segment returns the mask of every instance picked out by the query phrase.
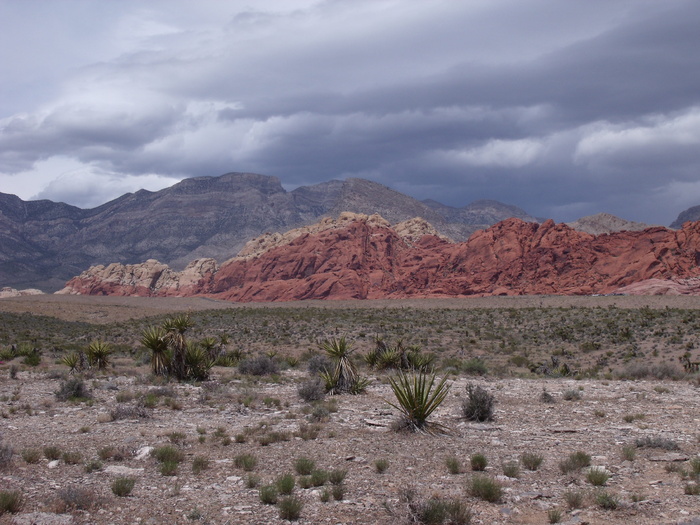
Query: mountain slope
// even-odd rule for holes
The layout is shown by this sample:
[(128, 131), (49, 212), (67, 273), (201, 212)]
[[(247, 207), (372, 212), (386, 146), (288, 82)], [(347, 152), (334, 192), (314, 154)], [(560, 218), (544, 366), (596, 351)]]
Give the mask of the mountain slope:
[(380, 184), (361, 179), (327, 182), (286, 191), (276, 177), (245, 173), (231, 173), (216, 177), (190, 178), (157, 192), (143, 190), (122, 196), (99, 207), (88, 210), (49, 201), (24, 201), (12, 195), (0, 194), (0, 285), (18, 288), (39, 288), (49, 292), (61, 288), (70, 277), (92, 265), (116, 262), (131, 264), (155, 258), (177, 269), (183, 268), (190, 260), (205, 257), (225, 260), (233, 256), (250, 239), (265, 232), (283, 231), (316, 221), (321, 217), (347, 211), (370, 214), (380, 212), (395, 223), (420, 215), (431, 221), (439, 232), (457, 240), (463, 240), (480, 226), (471, 225), (463, 219), (452, 221), (423, 203)]
[(697, 279), (700, 275), (700, 222), (687, 224), (680, 232), (657, 227), (635, 232), (627, 231), (595, 236), (549, 220), (539, 224), (511, 218), (476, 233), (463, 243), (452, 243), (438, 237), (424, 220), (407, 228), (393, 227), (379, 216), (345, 214), (335, 221), (326, 219), (319, 225), (270, 242), (253, 241), (246, 255), (229, 260), (218, 267), (210, 259), (194, 261), (184, 273), (178, 273), (155, 261), (127, 267), (120, 265), (93, 267), (70, 281), (61, 293), (161, 296), (203, 295), (231, 301), (277, 301), (315, 299), (363, 299), (489, 295), (609, 293), (642, 281), (659, 280)]

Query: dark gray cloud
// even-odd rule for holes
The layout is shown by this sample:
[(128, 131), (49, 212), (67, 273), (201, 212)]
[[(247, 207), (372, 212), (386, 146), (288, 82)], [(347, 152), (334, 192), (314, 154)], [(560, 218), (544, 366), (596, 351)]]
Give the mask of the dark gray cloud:
[[(669, 224), (682, 209), (700, 203), (700, 4), (694, 1), (620, 0), (605, 1), (485, 0), (468, 2), (407, 0), (267, 0), (254, 3), (209, 1), (91, 2), (68, 0), (39, 12), (26, 2), (0, 2), (0, 16), (8, 27), (0, 37), (0, 63), (7, 74), (0, 88), (0, 191), (91, 206), (141, 187), (156, 189), (187, 176), (217, 175), (230, 171), (253, 171), (278, 176), (288, 188), (335, 178), (367, 177), (412, 195), (458, 206), (486, 197), (522, 206), (531, 214), (568, 220), (604, 210), (633, 220)], [(9, 50), (22, 42), (22, 58)]]

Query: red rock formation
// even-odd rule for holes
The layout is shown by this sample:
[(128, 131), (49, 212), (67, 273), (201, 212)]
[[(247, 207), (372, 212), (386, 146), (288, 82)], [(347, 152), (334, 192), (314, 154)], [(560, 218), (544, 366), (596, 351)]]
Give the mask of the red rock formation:
[(657, 227), (637, 232), (621, 232), (594, 236), (551, 221), (539, 224), (510, 219), (476, 233), (467, 242), (454, 244), (436, 236), (426, 223), (416, 222), (393, 228), (379, 216), (345, 215), (337, 221), (325, 222), (322, 227), (297, 230), (293, 235), (274, 236), (252, 242), (245, 257), (238, 257), (224, 263), (218, 270), (211, 259), (205, 264), (198, 262), (180, 274), (154, 261), (132, 266), (114, 265), (92, 268), (69, 282), (63, 293), (110, 293), (124, 295), (205, 295), (233, 301), (269, 301), (315, 299), (356, 299), (490, 295), (610, 293), (634, 283), (650, 279), (682, 279), (700, 276), (700, 223), (688, 223), (679, 232)]

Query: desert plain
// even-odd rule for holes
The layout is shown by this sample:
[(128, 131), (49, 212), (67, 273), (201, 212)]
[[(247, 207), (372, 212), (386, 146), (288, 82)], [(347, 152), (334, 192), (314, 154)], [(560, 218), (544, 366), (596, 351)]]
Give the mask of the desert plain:
[[(36, 524), (282, 524), (280, 505), (262, 502), (262, 491), (288, 474), (294, 481), (291, 496), (300, 507), (297, 524), (504, 523), (585, 523), (700, 524), (700, 408), (697, 371), (700, 297), (505, 297), (457, 299), (236, 304), (199, 298), (163, 299), (45, 295), (0, 300), (0, 348), (5, 358), (0, 366), (0, 492), (19, 496), (17, 511), (0, 514), (0, 523)], [(433, 434), (394, 430), (399, 414), (389, 381), (397, 372), (368, 366), (364, 356), (372, 350), (378, 337), (392, 344), (401, 341), (433, 356), (438, 379), (445, 377), (449, 394), (430, 418), (446, 432)], [(225, 352), (237, 359), (213, 366), (208, 381), (178, 382), (151, 375), (150, 354), (138, 343), (143, 330), (179, 313), (191, 316), (190, 340), (226, 335)], [(318, 401), (306, 401), (298, 390), (313, 378), (308, 365), (323, 356), (319, 342), (344, 335), (353, 346), (353, 361), (368, 384), (363, 394), (326, 395)], [(99, 338), (112, 347), (107, 367), (71, 373), (61, 358)], [(471, 421), (462, 416), (468, 385), (486, 390), (495, 402), (492, 421)], [(274, 374), (242, 374), (238, 363), (264, 354), (277, 364)], [(70, 381), (81, 381), (89, 395), (84, 399), (60, 399), (57, 393)], [(493, 501), (475, 492), (473, 482), (486, 479), (500, 492)], [(39, 363), (8, 354), (13, 343), (20, 351), (39, 350)], [(426, 510), (443, 503), (461, 509), (459, 515), (445, 516)], [(179, 457), (169, 470), (155, 455), (166, 448)], [(134, 488), (121, 497), (114, 488), (118, 479), (132, 479)], [(565, 462), (574, 454), (590, 458), (587, 465), (570, 469)], [(472, 458), (479, 454), (488, 461), (484, 471), (473, 471)], [(303, 475), (302, 463), (318, 472)]]

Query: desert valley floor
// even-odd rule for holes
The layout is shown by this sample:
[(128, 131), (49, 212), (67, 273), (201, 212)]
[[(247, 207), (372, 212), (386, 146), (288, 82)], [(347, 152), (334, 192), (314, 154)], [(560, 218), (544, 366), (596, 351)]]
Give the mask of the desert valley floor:
[[(90, 326), (124, 342), (133, 323), (140, 330), (143, 323), (175, 312), (189, 312), (194, 320), (213, 327), (216, 313), (242, 317), (255, 308), (251, 331), (280, 321), (276, 314), (308, 310), (315, 336), (345, 334), (357, 344), (357, 364), (361, 374), (371, 380), (364, 394), (328, 396), (314, 403), (303, 401), (298, 388), (309, 379), (308, 354), (316, 348), (312, 336), (247, 339), (251, 353), (268, 347), (271, 358), (288, 360), (278, 373), (259, 377), (238, 373), (236, 367), (214, 366), (210, 381), (178, 383), (151, 377), (148, 360), (119, 348), (105, 371), (88, 370), (82, 377), (93, 398), (87, 401), (62, 401), (55, 396), (65, 382), (72, 379), (56, 348), (43, 348), (39, 366), (25, 364), (20, 356), (0, 365), (0, 493), (19, 493), (23, 502), (17, 512), (0, 515), (0, 524), (273, 524), (289, 522), (280, 517), (280, 506), (261, 502), (261, 489), (289, 472), (295, 481), (292, 496), (302, 503), (298, 524), (468, 523), (467, 511), (461, 514), (462, 521), (430, 517), (423, 511), (430, 502), (459, 502), (463, 511), (469, 508), (471, 523), (572, 523), (700, 524), (700, 398), (697, 372), (685, 371), (678, 358), (686, 352), (697, 355), (695, 319), (700, 312), (700, 297), (530, 297), (368, 302), (233, 305), (204, 299), (35, 296), (0, 301), (0, 315), (5, 316), (1, 337), (44, 337), (36, 333)], [(437, 377), (447, 376), (449, 394), (431, 418), (448, 431), (441, 435), (399, 432), (392, 429), (399, 412), (386, 402), (396, 402), (388, 381), (393, 373), (365, 367), (359, 357), (370, 348), (375, 329), (394, 341), (393, 328), (411, 338), (396, 318), (413, 319), (415, 337), (446, 355)], [(461, 417), (468, 385), (481, 386), (495, 397), (494, 421), (474, 422)], [(554, 355), (581, 371), (578, 376), (544, 375), (528, 369), (523, 363), (549, 362)], [(503, 494), (493, 502), (473, 493), (475, 479), (494, 481)], [(182, 456), (170, 472), (148, 451), (170, 447)], [(446, 324), (460, 314), (466, 323), (490, 318), (497, 320), (488, 332)], [(120, 477), (134, 479), (133, 490), (125, 498), (115, 495), (113, 484)], [(566, 460), (578, 451), (590, 456), (590, 466), (566, 468)], [(540, 340), (530, 340), (512, 326), (541, 326)], [(299, 459), (311, 460), (319, 478), (299, 473)], [(471, 466), (471, 457), (480, 453), (488, 461), (485, 471), (476, 473)], [(459, 360), (485, 362), (489, 372), (475, 374)], [(434, 340), (417, 328), (422, 318), (441, 337)], [(615, 319), (615, 337), (603, 335), (605, 319)], [(366, 334), (358, 332), (354, 319), (375, 323)], [(471, 342), (456, 350), (452, 331)], [(654, 376), (655, 370), (674, 368), (674, 378)], [(337, 322), (338, 334), (324, 327), (328, 315)], [(541, 457), (541, 464), (531, 471), (525, 458)], [(646, 366), (647, 374), (631, 373), (629, 366)], [(335, 486), (323, 473), (345, 478)], [(553, 326), (545, 326), (540, 311), (553, 318)], [(304, 317), (295, 326), (306, 331)]]

